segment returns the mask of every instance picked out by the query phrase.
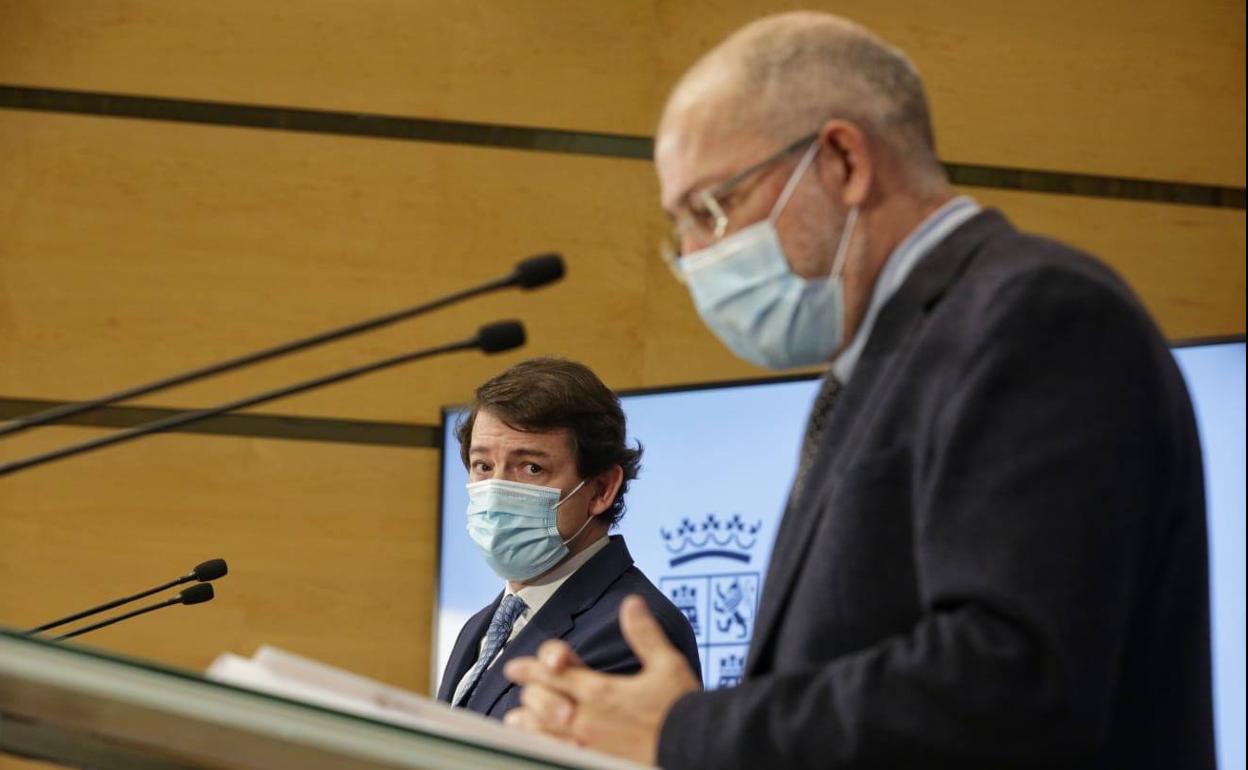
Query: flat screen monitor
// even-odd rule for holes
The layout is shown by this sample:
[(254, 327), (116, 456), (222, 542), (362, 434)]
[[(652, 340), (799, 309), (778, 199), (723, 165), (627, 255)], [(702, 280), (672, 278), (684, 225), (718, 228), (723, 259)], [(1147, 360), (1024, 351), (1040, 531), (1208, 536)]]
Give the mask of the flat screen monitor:
[[(643, 469), (628, 491), (626, 512), (619, 526), (638, 567), (686, 614), (695, 630), (707, 688), (731, 686), (740, 679), (773, 540), (796, 463), (805, 421), (819, 382), (805, 377), (620, 393), (631, 436), (644, 444)], [(1244, 342), (1240, 341), (1178, 346), (1174, 352), (1191, 390), (1203, 442), (1208, 486), (1217, 709), (1220, 746), (1223, 767), (1242, 767), (1244, 754), (1244, 552)], [(467, 619), (495, 598), (503, 585), (482, 560), (465, 532), (466, 476), (453, 430), (463, 410), (449, 407), (443, 411), (440, 556), (434, 627), (434, 692), (458, 632)]]

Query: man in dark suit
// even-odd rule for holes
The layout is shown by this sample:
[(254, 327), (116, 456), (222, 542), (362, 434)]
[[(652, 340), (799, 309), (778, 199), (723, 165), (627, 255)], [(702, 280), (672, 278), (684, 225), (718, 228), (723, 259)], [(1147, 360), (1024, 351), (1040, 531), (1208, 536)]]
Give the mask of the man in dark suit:
[(469, 473), (468, 531), (485, 559), (505, 583), (503, 592), (465, 624), (452, 650), (437, 696), (440, 700), (500, 719), (519, 702), (519, 690), (501, 674), (502, 664), (512, 657), (531, 655), (547, 640), (562, 639), (593, 671), (635, 673), (641, 664), (621, 635), (617, 620), (620, 603), (629, 595), (641, 596), (668, 638), (694, 671), (701, 671), (695, 637), (686, 617), (635, 567), (622, 537), (607, 534), (624, 513), (624, 493), (639, 469), (641, 449), (627, 446), (625, 418), (616, 396), (587, 368), (574, 362), (545, 358), (519, 363), (478, 388), (470, 413), (458, 429), (461, 455)]
[(922, 84), (906, 57), (859, 26), (822, 14), (799, 13), (763, 19), (732, 36), (686, 73), (668, 102), (655, 143), (664, 206), (678, 227), (673, 265), (709, 327), (740, 356), (776, 368), (827, 361), (831, 364), (811, 414), (797, 474), (771, 559), (744, 679), (739, 687), (704, 693), (639, 603), (624, 602), (620, 622), (644, 665), (634, 677), (608, 677), (585, 670), (567, 647), (554, 642), (506, 670), (525, 690), (508, 722), (672, 769), (777, 767), (880, 768), (924, 767), (1213, 768), (1206, 548), (1201, 462), (1191, 407), (1166, 342), (1130, 290), (1105, 266), (1063, 245), (1016, 231), (1002, 215), (954, 194), (936, 157)]

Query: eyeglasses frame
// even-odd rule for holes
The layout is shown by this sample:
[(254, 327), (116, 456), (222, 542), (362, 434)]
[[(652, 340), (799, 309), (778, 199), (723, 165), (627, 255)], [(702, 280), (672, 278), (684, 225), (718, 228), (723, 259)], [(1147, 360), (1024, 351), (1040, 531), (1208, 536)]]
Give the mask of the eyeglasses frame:
[[(701, 201), (706, 210), (715, 220), (714, 228), (708, 233), (714, 242), (724, 238), (729, 224), (727, 211), (721, 203), (744, 182), (751, 177), (797, 151), (808, 146), (819, 136), (819, 132), (815, 131), (804, 135), (768, 156), (738, 172), (727, 179), (697, 193), (696, 197)], [(684, 277), (678, 265), (681, 255), (678, 248), (666, 239), (660, 243), (660, 254), (679, 281), (683, 282)], [(679, 244), (687, 227), (678, 221), (670, 240), (675, 243)], [(686, 222), (693, 216), (687, 215)]]

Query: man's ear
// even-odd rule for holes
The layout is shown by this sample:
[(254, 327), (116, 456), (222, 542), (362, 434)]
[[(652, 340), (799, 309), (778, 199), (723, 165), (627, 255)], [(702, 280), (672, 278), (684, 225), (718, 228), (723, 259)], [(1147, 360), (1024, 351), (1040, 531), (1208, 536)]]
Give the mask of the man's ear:
[(821, 169), (827, 169), (828, 179), (836, 181), (836, 193), (846, 208), (863, 205), (869, 195), (877, 170), (877, 166), (872, 147), (865, 133), (854, 124), (843, 119), (831, 119), (820, 128), (819, 139), (822, 145), (821, 153), (824, 157)]
[(588, 482), (586, 486), (590, 488), (592, 496), (589, 502), (589, 513), (594, 516), (600, 515), (611, 507), (618, 495), (623, 482), (624, 473), (621, 465), (616, 465)]

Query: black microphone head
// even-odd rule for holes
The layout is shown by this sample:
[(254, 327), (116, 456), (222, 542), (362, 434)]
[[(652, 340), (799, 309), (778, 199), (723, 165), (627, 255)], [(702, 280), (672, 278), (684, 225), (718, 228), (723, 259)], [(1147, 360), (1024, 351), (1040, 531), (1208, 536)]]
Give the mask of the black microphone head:
[(477, 338), (479, 346), (485, 353), (497, 353), (513, 349), (524, 344), (526, 340), (525, 330), (521, 322), (512, 320), (496, 322), (482, 326), (479, 330)]
[(192, 574), (197, 581), (202, 582), (214, 580), (228, 574), (228, 567), (225, 560), (219, 558), (206, 561), (198, 565), (193, 569)]
[(190, 605), (207, 602), (214, 598), (214, 591), (213, 586), (209, 583), (201, 583), (192, 586), (184, 590), (178, 594), (179, 603), (186, 605)]
[(518, 263), (512, 277), (514, 283), (526, 289), (536, 288), (561, 279), (565, 273), (565, 266), (562, 256), (554, 252), (529, 258)]

